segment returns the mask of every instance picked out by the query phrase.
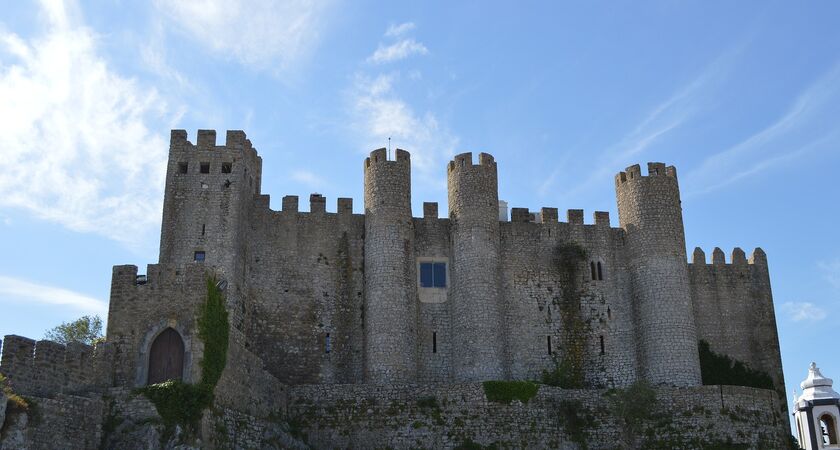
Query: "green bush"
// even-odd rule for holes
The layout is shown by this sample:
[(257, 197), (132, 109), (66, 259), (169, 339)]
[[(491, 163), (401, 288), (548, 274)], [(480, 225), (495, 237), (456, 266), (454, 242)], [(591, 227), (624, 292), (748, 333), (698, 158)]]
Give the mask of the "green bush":
[(574, 370), (573, 364), (569, 359), (565, 359), (555, 363), (555, 367), (552, 371), (543, 370), (540, 380), (541, 384), (568, 389), (582, 389), (584, 385), (576, 370)]
[(201, 417), (202, 412), (212, 401), (212, 391), (202, 384), (193, 385), (174, 380), (164, 382), (141, 388), (142, 393), (154, 404), (166, 427), (170, 428), (176, 425), (190, 426), (195, 427)]
[(30, 404), (25, 398), (14, 393), (8, 383), (8, 379), (2, 374), (0, 374), (0, 389), (7, 398), (7, 407), (10, 412), (21, 412), (26, 411), (30, 408)]
[(423, 408), (436, 408), (439, 406), (436, 397), (432, 396), (428, 396), (426, 397), (422, 397), (417, 400), (417, 406)]
[(484, 381), (483, 388), (488, 401), (499, 403), (509, 404), (512, 400), (516, 399), (525, 404), (538, 393), (539, 385), (526, 381)]
[(701, 369), (702, 384), (707, 385), (733, 385), (774, 390), (774, 384), (772, 378), (765, 372), (752, 369), (742, 362), (721, 354), (711, 351), (709, 343), (701, 339), (698, 344)]

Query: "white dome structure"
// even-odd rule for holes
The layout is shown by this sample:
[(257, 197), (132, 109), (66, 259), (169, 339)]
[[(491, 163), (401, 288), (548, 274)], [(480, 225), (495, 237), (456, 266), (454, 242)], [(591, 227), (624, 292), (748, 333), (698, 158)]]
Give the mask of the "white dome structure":
[(832, 388), (833, 380), (822, 375), (815, 362), (811, 362), (807, 378), (800, 385), (803, 394), (794, 398), (794, 415), (797, 428), (799, 444), (803, 448), (808, 450), (829, 449), (840, 449), (840, 442), (838, 438), (840, 434), (840, 395)]

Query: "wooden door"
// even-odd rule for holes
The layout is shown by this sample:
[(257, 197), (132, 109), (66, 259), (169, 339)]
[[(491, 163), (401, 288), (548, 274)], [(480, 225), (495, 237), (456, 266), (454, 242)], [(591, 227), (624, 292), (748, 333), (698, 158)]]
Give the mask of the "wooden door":
[(178, 332), (171, 328), (168, 328), (159, 334), (152, 344), (149, 357), (148, 384), (154, 384), (163, 382), (169, 380), (182, 380), (183, 370), (184, 348), (184, 344)]

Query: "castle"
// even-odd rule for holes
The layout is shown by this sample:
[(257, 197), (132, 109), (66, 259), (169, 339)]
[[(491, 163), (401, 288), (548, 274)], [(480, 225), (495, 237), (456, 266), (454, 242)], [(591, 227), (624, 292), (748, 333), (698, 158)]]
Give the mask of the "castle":
[[(620, 226), (612, 226), (607, 212), (594, 212), (593, 223), (585, 223), (583, 210), (568, 210), (566, 222), (559, 220), (557, 208), (528, 209), (500, 207), (496, 162), (490, 154), (459, 154), (447, 166), (449, 218), (438, 217), (438, 203), (423, 203), (423, 217), (413, 217), (410, 153), (397, 149), (392, 160), (385, 149), (374, 150), (364, 161), (364, 214), (353, 214), (353, 199), (339, 197), (335, 212), (327, 212), (326, 198), (312, 193), (308, 212), (300, 212), (298, 196), (283, 196), (281, 211), (269, 209), (269, 196), (261, 193), (262, 160), (242, 131), (228, 131), (223, 145), (218, 145), (215, 131), (199, 130), (194, 144), (183, 130), (172, 130), (166, 179), (159, 261), (140, 275), (136, 266), (114, 266), (106, 342), (95, 348), (69, 347), (7, 335), (0, 368), (19, 392), (44, 397), (116, 398), (118, 407), (100, 404), (100, 416), (116, 409), (124, 420), (155, 413), (125, 394), (135, 388), (171, 379), (197, 384), (201, 380), (205, 346), (195, 320), (206, 297), (205, 281), (210, 273), (224, 292), (230, 328), (227, 361), (215, 393), (216, 418), (226, 425), (248, 416), (264, 434), (266, 416), (290, 418), (301, 404), (322, 407), (308, 418), (308, 441), (362, 447), (381, 438), (395, 446), (416, 445), (395, 430), (346, 439), (322, 418), (356, 401), (405, 402), (420, 394), (487, 403), (479, 387), (487, 380), (535, 380), (558, 369), (577, 388), (576, 401), (590, 399), (590, 393), (648, 382), (675, 411), (717, 401), (722, 409), (757, 411), (746, 426), (763, 430), (765, 442), (782, 442), (787, 426), (785, 402), (770, 390), (724, 386), (703, 386), (698, 342), (705, 341), (711, 350), (769, 375), (777, 389), (784, 385), (766, 255), (758, 248), (748, 257), (736, 247), (728, 260), (716, 247), (709, 262), (699, 248), (688, 263), (676, 168), (649, 162), (646, 175), (637, 164), (614, 176)], [(732, 420), (723, 424), (719, 436), (743, 438)], [(228, 437), (240, 447), (244, 435), (262, 447), (266, 439), (243, 432)], [(455, 441), (430, 441), (419, 446), (455, 445)], [(545, 391), (543, 400), (572, 394)], [(288, 436), (281, 447), (297, 445)], [(108, 438), (100, 423), (99, 439)]]

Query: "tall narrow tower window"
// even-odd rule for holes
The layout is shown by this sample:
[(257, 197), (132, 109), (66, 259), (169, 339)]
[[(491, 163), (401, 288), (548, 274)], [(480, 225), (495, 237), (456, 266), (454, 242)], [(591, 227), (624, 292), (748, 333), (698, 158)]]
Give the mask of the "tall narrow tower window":
[(435, 353), (437, 352), (437, 341), (436, 332), (433, 332), (432, 341), (432, 352)]
[(601, 262), (597, 262), (597, 279), (599, 280), (603, 280), (603, 277), (602, 266)]
[(604, 337), (602, 334), (600, 337), (599, 335), (600, 349), (600, 353), (601, 355), (605, 354), (605, 346)]
[(325, 338), (325, 353), (329, 354), (330, 352), (331, 354), (331, 337), (330, 333), (326, 333)]
[(552, 355), (553, 353), (551, 337), (550, 335), (548, 336), (547, 337), (547, 351), (549, 355)]

